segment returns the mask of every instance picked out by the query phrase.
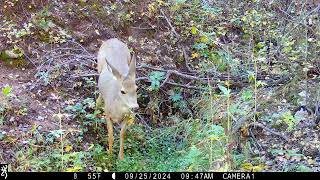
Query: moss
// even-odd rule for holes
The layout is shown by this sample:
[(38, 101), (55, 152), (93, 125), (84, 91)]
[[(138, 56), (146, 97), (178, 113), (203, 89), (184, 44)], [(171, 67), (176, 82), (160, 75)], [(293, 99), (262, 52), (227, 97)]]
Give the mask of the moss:
[(23, 56), (18, 58), (13, 58), (9, 56), (9, 55), (4, 52), (0, 52), (0, 60), (2, 63), (3, 61), (5, 65), (12, 67), (27, 67), (29, 64), (29, 62), (25, 60)]
[(4, 52), (0, 52), (0, 60), (5, 61), (9, 59), (12, 59), (9, 55)]
[(50, 41), (50, 36), (49, 32), (41, 31), (40, 30), (38, 34), (37, 34), (39, 38), (40, 41), (42, 42), (49, 43)]

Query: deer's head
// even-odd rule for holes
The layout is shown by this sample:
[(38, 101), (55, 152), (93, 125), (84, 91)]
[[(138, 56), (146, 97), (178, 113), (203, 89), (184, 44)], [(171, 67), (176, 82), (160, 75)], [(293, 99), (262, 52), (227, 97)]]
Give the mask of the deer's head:
[(121, 101), (123, 105), (130, 109), (135, 109), (139, 107), (137, 101), (137, 86), (135, 82), (136, 74), (136, 59), (134, 55), (133, 55), (130, 62), (129, 67), (128, 73), (124, 75), (119, 72), (114, 66), (107, 62), (108, 65), (112, 71), (114, 81), (113, 86), (114, 86), (113, 91), (113, 96)]

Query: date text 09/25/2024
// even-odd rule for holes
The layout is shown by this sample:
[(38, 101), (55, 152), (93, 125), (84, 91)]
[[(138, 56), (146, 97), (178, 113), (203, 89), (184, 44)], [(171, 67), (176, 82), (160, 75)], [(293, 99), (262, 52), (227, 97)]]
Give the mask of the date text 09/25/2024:
[(232, 179), (243, 180), (254, 179), (254, 173), (245, 173), (241, 172), (233, 173), (222, 173), (206, 172), (190, 173), (186, 172), (182, 172), (180, 173), (124, 173), (124, 179), (129, 180), (133, 180), (137, 179), (142, 180), (146, 179), (165, 180), (174, 179), (189, 180), (196, 179), (194, 180), (219, 179)]

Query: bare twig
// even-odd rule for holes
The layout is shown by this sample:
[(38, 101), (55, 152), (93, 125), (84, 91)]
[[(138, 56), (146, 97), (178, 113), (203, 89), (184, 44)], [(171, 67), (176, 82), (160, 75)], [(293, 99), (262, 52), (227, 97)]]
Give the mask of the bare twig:
[(140, 77), (136, 78), (136, 81), (145, 81), (149, 80), (149, 78), (144, 76), (142, 77)]
[(289, 141), (289, 138), (287, 136), (283, 135), (282, 134), (271, 129), (267, 127), (262, 124), (257, 122), (252, 122), (254, 123), (250, 123), (249, 126), (258, 127), (259, 127), (271, 133), (272, 134), (273, 134), (282, 138), (287, 141)]
[(73, 40), (72, 41), (68, 41), (68, 42), (78, 45), (80, 47), (81, 47), (82, 50), (86, 52), (86, 53), (91, 55), (91, 53), (90, 53), (85, 49), (87, 48), (85, 48), (79, 43)]
[[(199, 81), (203, 83), (207, 84), (208, 80), (210, 82), (217, 80), (224, 80), (229, 78), (230, 79), (236, 81), (244, 81), (241, 83), (246, 83), (246, 80), (241, 80), (241, 76), (233, 77), (229, 77), (222, 74), (223, 75), (218, 76), (218, 75), (210, 77), (199, 77), (182, 73), (177, 71), (178, 70), (167, 70), (160, 68), (150, 66), (143, 64), (139, 66), (137, 66), (137, 70), (142, 71), (140, 70), (147, 69), (148, 69), (156, 71), (164, 72), (167, 74), (165, 79), (160, 86), (161, 87), (162, 87), (166, 84), (170, 84), (176, 86), (178, 86), (191, 89), (206, 90), (202, 88), (196, 88), (192, 86), (188, 86), (182, 85), (176, 83), (170, 82), (169, 81), (170, 76), (173, 74), (182, 78), (192, 80)], [(282, 78), (268, 82), (268, 86), (274, 86), (282, 82), (288, 78), (286, 77), (282, 77)], [(87, 77), (94, 76), (98, 76), (98, 74), (96, 73), (90, 73), (88, 74), (73, 75), (72, 78)], [(140, 77), (135, 80), (137, 81), (144, 80), (148, 80), (148, 78), (146, 77)], [(259, 80), (263, 80), (265, 78), (257, 76)], [(90, 65), (86, 65), (86, 66), (91, 67)]]
[(258, 150), (259, 148), (259, 151), (263, 150), (262, 146), (261, 145), (255, 137), (254, 133), (253, 133), (251, 128), (249, 128), (249, 132), (251, 137), (252, 137), (252, 139), (255, 143), (255, 144), (259, 145), (257, 146), (255, 145)]
[[(304, 23), (303, 19), (299, 20), (300, 19), (296, 19), (287, 12), (285, 11), (279, 7), (278, 6), (279, 11), (280, 11), (288, 17), (290, 18), (285, 18), (285, 19), (294, 23), (296, 23), (296, 27), (297, 25), (301, 25), (303, 26), (309, 30), (313, 33), (316, 34), (316, 33), (313, 28), (310, 28), (309, 26)], [(316, 11), (320, 8), (320, 5), (317, 6), (317, 7), (308, 13), (308, 15), (306, 15), (306, 17), (312, 13)]]
[(172, 82), (166, 82), (167, 84), (183, 88), (188, 89), (192, 89), (202, 91), (207, 91), (207, 89), (205, 88), (201, 88), (194, 86), (192, 86), (184, 85)]
[(72, 78), (87, 77), (98, 76), (100, 75), (97, 73), (90, 73), (92, 74), (88, 74), (76, 75), (72, 75)]
[(28, 55), (24, 54), (25, 58), (26, 56), (27, 61), (31, 63), (33, 66), (37, 68), (36, 64), (34, 63), (32, 59), (30, 59), (30, 57)]
[[(165, 84), (168, 84), (174, 86), (180, 87), (188, 89), (192, 89), (197, 90), (205, 91), (208, 89), (202, 88), (201, 88), (194, 86), (185, 85), (173, 82), (165, 81), (165, 79), (163, 83), (162, 83), (160, 87), (161, 87)], [(72, 78), (89, 77), (95, 76), (99, 76), (99, 74), (97, 73), (91, 73), (93, 74), (88, 74), (76, 75), (72, 75)], [(135, 79), (137, 80), (135, 81), (142, 81), (151, 82), (148, 77), (139, 77)]]
[(145, 30), (151, 30), (156, 28), (150, 27), (130, 27), (134, 29)]
[(254, 113), (250, 113), (252, 114), (249, 114), (245, 116), (243, 116), (238, 120), (232, 119), (236, 122), (235, 123), (232, 128), (231, 133), (232, 131), (232, 134), (236, 133), (240, 128), (241, 127), (243, 126), (245, 122), (250, 120), (254, 115)]
[(176, 31), (172, 24), (171, 23), (169, 19), (165, 14), (161, 8), (160, 7), (160, 12), (165, 19), (169, 26), (170, 26), (171, 30), (175, 35), (177, 38), (180, 38), (180, 36)]
[(198, 72), (190, 68), (189, 63), (188, 65), (189, 58), (187, 54), (184, 46), (182, 46), (182, 51), (184, 56), (185, 64), (189, 72), (195, 73)]
[(165, 80), (161, 83), (160, 88), (164, 86), (166, 83), (166, 81), (167, 83), (171, 74), (171, 72), (167, 72), (167, 74)]
[[(185, 65), (189, 72), (194, 73), (196, 73), (196, 71), (191, 69), (189, 65), (188, 64), (189, 58), (187, 54), (184, 46), (182, 45), (178, 45), (178, 47), (182, 49), (183, 55), (184, 55)], [(169, 19), (165, 14), (161, 8), (160, 11), (160, 12), (165, 19), (168, 25), (170, 26), (171, 30), (174, 34), (178, 40), (180, 40), (180, 36), (176, 31), (174, 27), (171, 23)]]
[(140, 114), (136, 114), (136, 115), (141, 122), (143, 123), (145, 127), (147, 127), (148, 130), (152, 131), (152, 129), (149, 125)]
[(206, 80), (198, 77), (185, 74), (179, 72), (175, 70), (166, 70), (158, 68), (153, 67), (143, 64), (142, 65), (137, 67), (138, 70), (144, 68), (153, 70), (158, 71), (169, 73), (171, 74), (169, 75), (174, 74), (183, 78), (187, 79), (200, 81), (206, 83)]
[(48, 146), (38, 145), (30, 143), (27, 143), (30, 145), (37, 148), (46, 148)]
[[(96, 63), (96, 57), (92, 54), (87, 51), (82, 45), (74, 41), (69, 41), (65, 44), (72, 43), (72, 46), (68, 47), (58, 47), (52, 48), (49, 50), (43, 55), (39, 58), (43, 60), (37, 68), (37, 72), (45, 72), (49, 74), (52, 70), (56, 70), (58, 68), (69, 68), (68, 64), (75, 62), (78, 66), (82, 67), (86, 67), (86, 68), (81, 68), (81, 70), (83, 69), (83, 72), (93, 72), (90, 70), (94, 70), (96, 69), (92, 67), (92, 64)], [(85, 76), (89, 76), (91, 75), (87, 75)]]
[[(168, 82), (165, 83), (170, 85), (179, 87), (187, 89), (192, 89), (201, 91), (205, 91), (208, 89), (202, 88), (201, 88), (194, 86), (185, 85), (173, 82), (166, 81)], [(148, 77), (140, 77), (136, 79), (136, 81), (140, 81), (142, 80), (147, 82), (151, 82)]]
[[(147, 23), (145, 22), (143, 23), (142, 23), (137, 27), (130, 27), (134, 29), (147, 30), (151, 30), (155, 29), (148, 21)], [(151, 27), (142, 27), (141, 28), (142, 24), (147, 24)]]

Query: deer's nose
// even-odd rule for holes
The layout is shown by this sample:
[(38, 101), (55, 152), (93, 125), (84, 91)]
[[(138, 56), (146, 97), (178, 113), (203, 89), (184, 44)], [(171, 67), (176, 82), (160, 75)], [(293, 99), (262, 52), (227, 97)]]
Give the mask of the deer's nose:
[(136, 104), (131, 108), (134, 110), (138, 110), (139, 109), (139, 105), (137, 104)]

